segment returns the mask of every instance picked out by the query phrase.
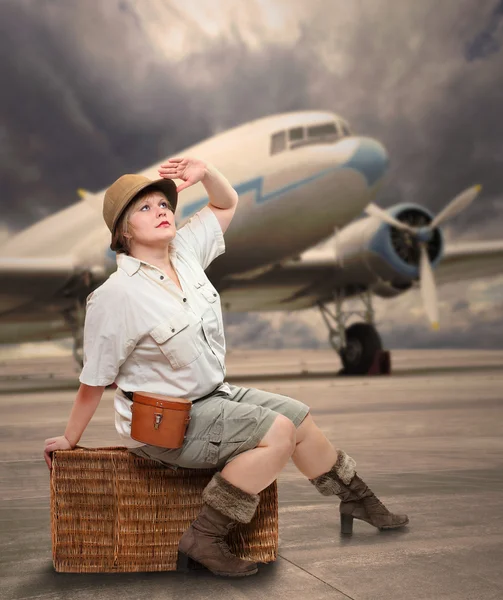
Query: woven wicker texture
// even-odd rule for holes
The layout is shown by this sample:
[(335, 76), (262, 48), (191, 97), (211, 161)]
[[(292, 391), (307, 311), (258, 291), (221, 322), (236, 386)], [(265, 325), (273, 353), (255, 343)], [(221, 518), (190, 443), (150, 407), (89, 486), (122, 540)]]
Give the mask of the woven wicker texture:
[[(197, 515), (202, 505), (202, 492), (216, 470), (199, 470), (179, 468), (176, 472), (154, 461), (135, 456), (122, 447), (88, 449), (60, 450), (53, 452), (53, 466), (51, 472), (51, 520), (53, 563), (57, 572), (136, 572), (176, 570), (177, 550), (180, 537)], [(275, 482), (260, 493), (260, 503), (253, 519), (249, 524), (239, 525), (229, 533), (228, 544), (236, 556), (259, 562), (271, 562), (277, 558), (278, 540), (278, 513), (277, 484)]]

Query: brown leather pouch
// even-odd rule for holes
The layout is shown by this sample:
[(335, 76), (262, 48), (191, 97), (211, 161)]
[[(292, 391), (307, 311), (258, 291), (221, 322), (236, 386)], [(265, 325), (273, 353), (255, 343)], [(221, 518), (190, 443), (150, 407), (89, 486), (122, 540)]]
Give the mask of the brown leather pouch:
[(189, 420), (192, 402), (182, 398), (176, 398), (159, 394), (144, 392), (133, 392), (131, 432), (132, 438), (143, 443), (171, 449), (182, 447)]

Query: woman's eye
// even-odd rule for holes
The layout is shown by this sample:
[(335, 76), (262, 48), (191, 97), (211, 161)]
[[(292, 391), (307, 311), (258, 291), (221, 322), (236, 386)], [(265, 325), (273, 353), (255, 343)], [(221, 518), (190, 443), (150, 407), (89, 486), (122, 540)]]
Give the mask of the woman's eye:
[[(162, 205), (166, 206), (169, 210), (173, 212), (173, 209), (169, 203), (164, 201), (160, 203), (160, 207)], [(141, 207), (140, 210), (142, 210), (145, 208), (150, 208), (148, 204)]]

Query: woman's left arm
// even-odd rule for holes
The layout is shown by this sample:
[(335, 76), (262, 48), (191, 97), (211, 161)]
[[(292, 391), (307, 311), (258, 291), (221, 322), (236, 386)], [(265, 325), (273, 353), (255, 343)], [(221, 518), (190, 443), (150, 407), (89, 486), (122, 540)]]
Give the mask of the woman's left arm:
[(177, 187), (177, 193), (200, 181), (207, 191), (209, 200), (208, 206), (214, 213), (217, 218), (224, 234), (233, 217), (237, 207), (239, 197), (236, 191), (222, 173), (217, 170), (215, 166), (200, 160), (192, 158), (173, 158), (159, 168), (159, 173), (162, 178), (177, 178), (182, 179), (183, 183)]

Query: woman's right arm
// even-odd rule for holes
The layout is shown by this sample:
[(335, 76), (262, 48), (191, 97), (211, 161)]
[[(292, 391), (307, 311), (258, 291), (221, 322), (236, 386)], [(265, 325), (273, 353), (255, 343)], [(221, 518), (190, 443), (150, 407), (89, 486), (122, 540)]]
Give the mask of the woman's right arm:
[(81, 383), (72, 409), (64, 435), (45, 440), (44, 457), (49, 469), (50, 469), (52, 464), (51, 455), (52, 452), (59, 449), (71, 449), (76, 446), (98, 406), (104, 392), (106, 386), (91, 386)]

